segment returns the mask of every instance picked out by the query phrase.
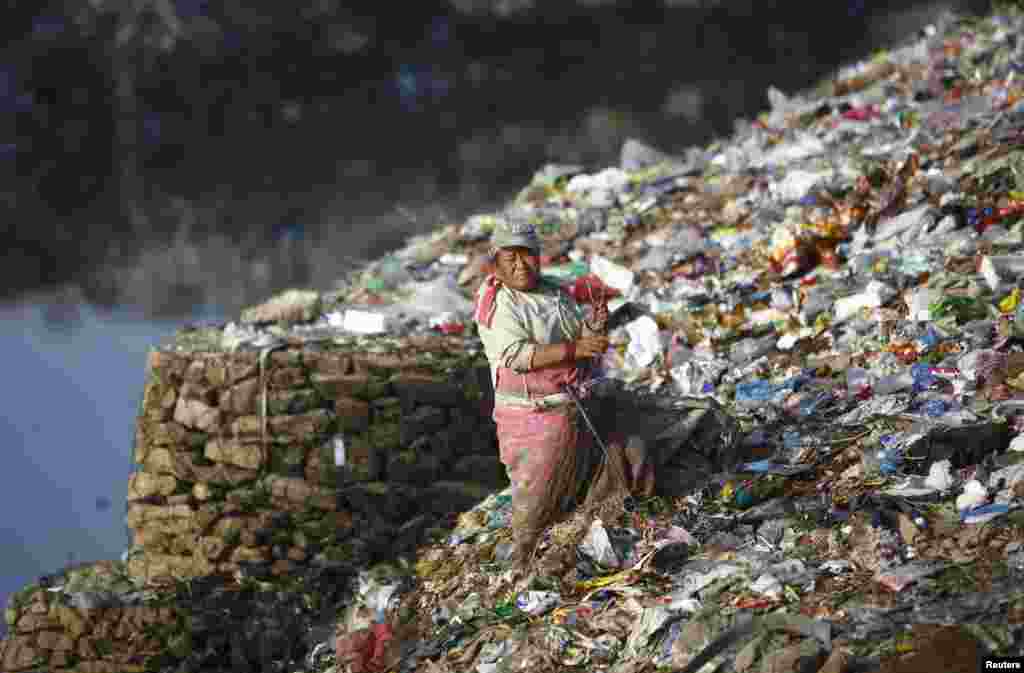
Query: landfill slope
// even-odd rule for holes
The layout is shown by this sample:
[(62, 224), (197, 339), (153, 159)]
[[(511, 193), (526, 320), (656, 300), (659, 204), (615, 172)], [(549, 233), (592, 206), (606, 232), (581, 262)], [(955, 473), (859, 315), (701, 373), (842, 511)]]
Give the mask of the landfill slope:
[[(613, 348), (602, 360), (603, 374), (616, 386), (669, 400), (715, 399), (741, 429), (740, 452), (723, 458), (710, 433), (686, 435), (708, 477), (670, 495), (628, 503), (628, 510), (599, 521), (575, 517), (550, 529), (528, 574), (509, 569), (509, 493), (496, 494), (465, 514), (448, 540), (418, 551), (414, 575), (362, 575), (354, 606), (339, 624), (334, 655), (322, 650), (321, 671), (510, 671), (515, 670), (980, 671), (984, 657), (1022, 655), (1024, 442), (1024, 309), (1019, 295), (1024, 243), (1024, 110), (1019, 12), (983, 18), (948, 17), (910, 43), (848, 68), (810, 92), (791, 97), (770, 89), (772, 109), (725, 140), (672, 157), (635, 141), (625, 143), (620, 165), (589, 173), (579, 166), (545, 166), (507, 208), (417, 240), (356, 278), (334, 322), (394, 331), (430, 326), (472, 334), (472, 323), (453, 298), (468, 298), (487, 272), (486, 237), (498, 217), (532, 221), (543, 236), (545, 272), (585, 302), (600, 284), (633, 314), (612, 336)], [(432, 283), (438, 302), (417, 324), (397, 307), (415, 284)]]
[[(622, 320), (601, 363), (600, 393), (651, 411), (648, 440), (684, 462), (659, 465), (659, 497), (630, 501), (597, 519), (578, 513), (549, 528), (527, 573), (510, 567), (509, 491), (494, 492), (426, 544), (366, 568), (329, 568), (284, 591), (279, 582), (239, 580), (240, 588), (191, 581), (170, 604), (193, 615), (179, 618), (159, 670), (247, 670), (258, 655), (237, 642), (262, 642), (269, 670), (350, 672), (649, 671), (980, 671), (984, 657), (1024, 655), (1024, 437), (1024, 315), (1019, 278), (1024, 267), (1024, 93), (1019, 12), (983, 18), (948, 17), (912, 42), (847, 69), (810, 92), (791, 97), (770, 89), (771, 109), (727, 139), (673, 156), (629, 140), (616, 167), (544, 166), (503, 212), (481, 214), (428, 235), (344, 278), (333, 291), (293, 291), (244, 312), (235, 322), (180, 333), (179, 347), (260, 354), (285, 343), (400, 352), (408, 340), (437, 334), (476, 358), (482, 350), (472, 321), (473, 293), (489, 272), (488, 236), (499, 217), (531, 221), (542, 235), (544, 272), (585, 303), (606, 291)], [(19, 597), (18, 609), (33, 623), (70, 618), (44, 592)], [(0, 648), (5, 667), (26, 671), (42, 643), (28, 634)], [(299, 663), (273, 653), (297, 651), (300, 634), (307, 656)], [(341, 615), (309, 608), (345, 604)]]

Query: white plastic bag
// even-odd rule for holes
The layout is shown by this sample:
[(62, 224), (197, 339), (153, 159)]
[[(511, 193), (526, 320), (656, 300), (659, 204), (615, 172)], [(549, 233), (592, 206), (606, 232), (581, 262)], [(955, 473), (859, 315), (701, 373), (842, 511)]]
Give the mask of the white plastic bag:
[(446, 273), (431, 281), (420, 283), (410, 283), (402, 289), (412, 292), (408, 299), (400, 304), (400, 310), (409, 313), (435, 316), (446, 313), (462, 314), (467, 315), (473, 311), (473, 303), (461, 294), (454, 279)]
[(649, 366), (663, 352), (662, 338), (657, 323), (651, 317), (644, 315), (632, 321), (625, 326), (630, 338), (627, 350), (627, 363), (633, 367), (640, 368)]
[(624, 296), (628, 295), (634, 284), (634, 272), (599, 255), (594, 255), (590, 261), (590, 270), (607, 286), (616, 289)]
[(581, 552), (600, 565), (607, 568), (618, 568), (622, 565), (613, 547), (608, 533), (600, 519), (595, 519), (580, 547)]
[(329, 325), (333, 327), (339, 327), (345, 331), (357, 334), (374, 334), (387, 333), (389, 326), (388, 316), (382, 313), (354, 309), (350, 309), (342, 313), (332, 313), (327, 316)]
[(948, 459), (935, 462), (930, 466), (928, 475), (925, 481), (925, 485), (934, 489), (940, 492), (947, 492), (954, 486), (954, 478), (951, 471), (951, 464)]

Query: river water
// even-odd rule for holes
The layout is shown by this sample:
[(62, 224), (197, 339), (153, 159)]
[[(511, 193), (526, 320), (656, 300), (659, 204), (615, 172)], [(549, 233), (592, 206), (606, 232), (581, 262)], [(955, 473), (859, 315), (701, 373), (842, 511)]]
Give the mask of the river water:
[[(495, 66), (509, 113), (492, 128), (481, 127), (474, 84), (415, 62), (398, 66), (396, 95), (411, 123), (425, 135), (436, 120), (435, 137), (421, 147), (392, 145), (389, 128), (360, 127), (379, 155), (354, 156), (333, 144), (318, 149), (319, 131), (289, 150), (284, 143), (270, 152), (270, 181), (287, 182), (298, 171), (311, 187), (299, 194), (287, 186), (258, 193), (245, 186), (216, 192), (235, 204), (233, 225), (221, 210), (206, 224), (180, 203), (164, 210), (172, 235), (153, 241), (114, 227), (71, 234), (57, 226), (58, 236), (14, 251), (13, 262), (38, 274), (36, 281), (12, 290), (25, 277), (11, 278), (0, 311), (0, 369), (5, 375), (0, 397), (0, 445), (3, 451), (0, 497), (0, 605), (12, 591), (67, 563), (119, 557), (128, 543), (124, 513), (135, 417), (143, 388), (146, 354), (187, 322), (229, 319), (242, 307), (296, 283), (326, 289), (345, 267), (346, 253), (376, 254), (412, 230), (425, 230), (439, 221), (510, 197), (543, 162), (591, 160), (597, 165), (613, 163), (623, 136), (634, 133), (650, 139), (681, 138), (696, 144), (729, 127), (734, 116), (754, 114), (766, 104), (763, 91), (778, 78), (808, 86), (823, 70), (807, 62), (816, 51), (824, 61), (835, 58), (825, 39), (779, 30), (749, 48), (779, 55), (777, 64), (759, 64), (749, 50), (723, 44), (730, 26), (678, 26), (679, 44), (673, 49), (671, 25), (625, 40), (621, 26), (600, 26), (616, 44), (567, 43), (561, 53), (572, 65), (577, 89), (607, 88), (606, 96), (589, 96), (590, 108), (557, 123), (544, 120), (530, 56), (508, 62), (505, 75)], [(921, 2), (887, 20), (883, 15), (860, 23), (863, 35), (844, 42), (846, 57), (863, 56), (890, 40), (921, 28), (940, 9), (968, 4)], [(98, 238), (113, 252), (93, 266), (74, 263), (74, 250)], [(257, 247), (239, 242), (245, 217), (253, 227), (264, 209), (275, 212), (257, 223), (271, 234)], [(694, 73), (694, 65), (712, 52), (720, 72), (728, 73), (733, 56), (736, 78), (716, 80)], [(152, 172), (155, 177), (199, 171), (206, 157), (202, 153)], [(462, 105), (476, 109), (476, 127), (468, 131), (449, 123)], [(297, 170), (293, 161), (273, 161), (275, 153), (305, 153), (311, 162)], [(860, 19), (864, 3), (852, 2), (836, 14)], [(454, 40), (445, 25), (431, 27), (434, 42)], [(617, 44), (625, 51), (613, 74), (608, 50)], [(654, 62), (645, 56), (644, 39), (660, 43)], [(453, 179), (436, 165), (462, 161)], [(427, 204), (417, 213), (402, 212), (402, 202)], [(567, 87), (559, 105), (571, 107), (576, 93)], [(421, 187), (406, 200), (397, 182)], [(687, 62), (690, 75), (658, 75), (678, 68)], [(454, 107), (423, 110), (450, 98)], [(334, 184), (347, 181), (358, 186), (346, 192)], [(533, 100), (533, 104), (515, 108), (515, 100)], [(132, 255), (115, 253), (136, 246)]]

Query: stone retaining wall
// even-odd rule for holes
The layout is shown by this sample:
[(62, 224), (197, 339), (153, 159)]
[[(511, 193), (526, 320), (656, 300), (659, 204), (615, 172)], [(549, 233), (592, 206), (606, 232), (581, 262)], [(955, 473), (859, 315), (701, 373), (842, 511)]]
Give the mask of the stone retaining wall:
[[(180, 616), (178, 610), (170, 605), (113, 604), (100, 598), (98, 592), (65, 593), (48, 591), (40, 586), (31, 586), (14, 595), (5, 611), (9, 632), (8, 638), (0, 643), (0, 669), (6, 673), (27, 670), (54, 671), (75, 671), (79, 673), (138, 673), (147, 670), (146, 661), (174, 644), (165, 636), (172, 631)], [(113, 562), (100, 562), (69, 573), (69, 583), (102, 582), (108, 586), (117, 585), (119, 565)]]
[(364, 339), (364, 350), (305, 341), (252, 353), (170, 348), (151, 352), (133, 448), (135, 467), (128, 484), (127, 522), (133, 536), (127, 562), (102, 562), (51, 577), (58, 586), (50, 592), (44, 581), (15, 594), (4, 614), (9, 636), (0, 643), (0, 669), (6, 673), (35, 670), (115, 673), (143, 671), (152, 655), (191, 647), (181, 640), (196, 617), (174, 601), (175, 590), (197, 578), (271, 582), (285, 586), (307, 576), (394, 559), (449, 528), (452, 517), (508, 483), (497, 455), (489, 370), (485, 359), (458, 337), (410, 338), (403, 341)]
[(239, 571), (239, 564), (265, 564), (272, 575), (286, 574), (318, 553), (342, 555), (354, 528), (367, 532), (417, 513), (444, 515), (452, 492), (465, 494), (502, 486), (505, 478), (497, 454), (489, 376), (483, 356), (466, 355), (461, 339), (441, 338), (410, 340), (394, 353), (371, 353), (302, 344), (270, 351), (237, 353), (155, 351), (150, 355), (147, 382), (137, 428), (134, 459), (138, 467), (129, 480), (127, 522), (134, 535), (129, 573), (148, 582)]

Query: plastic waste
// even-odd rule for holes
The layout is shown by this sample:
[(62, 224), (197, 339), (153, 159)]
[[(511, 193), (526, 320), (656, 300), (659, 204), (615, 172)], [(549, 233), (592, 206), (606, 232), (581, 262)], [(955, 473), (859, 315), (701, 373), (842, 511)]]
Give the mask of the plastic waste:
[(672, 621), (680, 618), (680, 613), (665, 606), (654, 606), (644, 608), (629, 635), (626, 642), (625, 652), (626, 656), (635, 656), (648, 645), (655, 633), (662, 629)]
[(601, 520), (596, 518), (591, 525), (580, 547), (580, 551), (589, 558), (600, 565), (607, 568), (619, 568), (622, 562), (612, 545), (611, 539)]
[(663, 338), (656, 321), (648, 316), (642, 316), (624, 326), (630, 337), (629, 344), (627, 348), (627, 362), (633, 367), (646, 367), (661, 355), (664, 349)]
[(386, 314), (354, 309), (349, 309), (341, 313), (336, 312), (328, 315), (328, 324), (332, 327), (337, 327), (347, 332), (365, 335), (381, 334), (389, 331), (391, 322)]
[(949, 567), (949, 563), (940, 561), (922, 560), (915, 560), (903, 565), (887, 569), (876, 576), (875, 580), (881, 585), (894, 592), (899, 592), (919, 580), (935, 574)]
[(853, 567), (852, 563), (846, 560), (829, 560), (822, 563), (819, 567), (821, 571), (836, 575), (852, 571)]
[(547, 612), (556, 607), (561, 601), (560, 593), (547, 591), (527, 591), (519, 594), (516, 599), (516, 607), (523, 612), (534, 616), (538, 616)]
[(595, 255), (590, 260), (590, 269), (604, 284), (618, 291), (624, 296), (628, 296), (633, 288), (634, 282), (634, 272), (599, 255)]
[(773, 599), (778, 599), (782, 597), (784, 589), (782, 582), (771, 574), (761, 574), (750, 586), (750, 590)]
[(956, 498), (956, 507), (958, 511), (962, 511), (973, 509), (982, 505), (988, 501), (988, 492), (984, 485), (973, 479), (964, 484), (964, 488), (963, 493)]
[(882, 306), (895, 296), (896, 291), (887, 285), (875, 280), (869, 282), (866, 288), (861, 293), (837, 299), (834, 304), (834, 316), (836, 321), (842, 322), (848, 319), (863, 309), (870, 308), (877, 308)]
[(1018, 255), (1002, 255), (998, 256), (988, 255), (981, 258), (978, 269), (991, 291), (998, 295), (1006, 292), (1016, 285), (1017, 279), (1024, 275), (1024, 261)]
[(730, 359), (737, 364), (743, 364), (769, 353), (774, 349), (777, 339), (773, 334), (766, 337), (746, 339), (738, 342), (733, 345), (730, 350)]
[(611, 206), (615, 203), (617, 195), (623, 191), (629, 182), (629, 175), (624, 171), (618, 168), (609, 168), (595, 174), (583, 174), (577, 175), (570, 179), (566, 186), (567, 192), (579, 195), (584, 198), (590, 207), (601, 208), (606, 208)]
[(408, 300), (398, 305), (400, 309), (409, 313), (434, 315), (445, 314), (454, 314), (469, 315), (473, 309), (473, 303), (463, 295), (452, 276), (445, 274), (433, 280), (422, 283), (413, 283), (402, 288), (411, 292)]
[(961, 511), (961, 522), (965, 524), (977, 524), (987, 522), (1009, 513), (1012, 510), (1009, 504), (996, 504), (984, 505)]
[(743, 571), (743, 567), (737, 564), (725, 562), (693, 562), (685, 567), (673, 580), (677, 589), (670, 594), (671, 600), (682, 599), (689, 599), (706, 587), (718, 580), (727, 578)]

